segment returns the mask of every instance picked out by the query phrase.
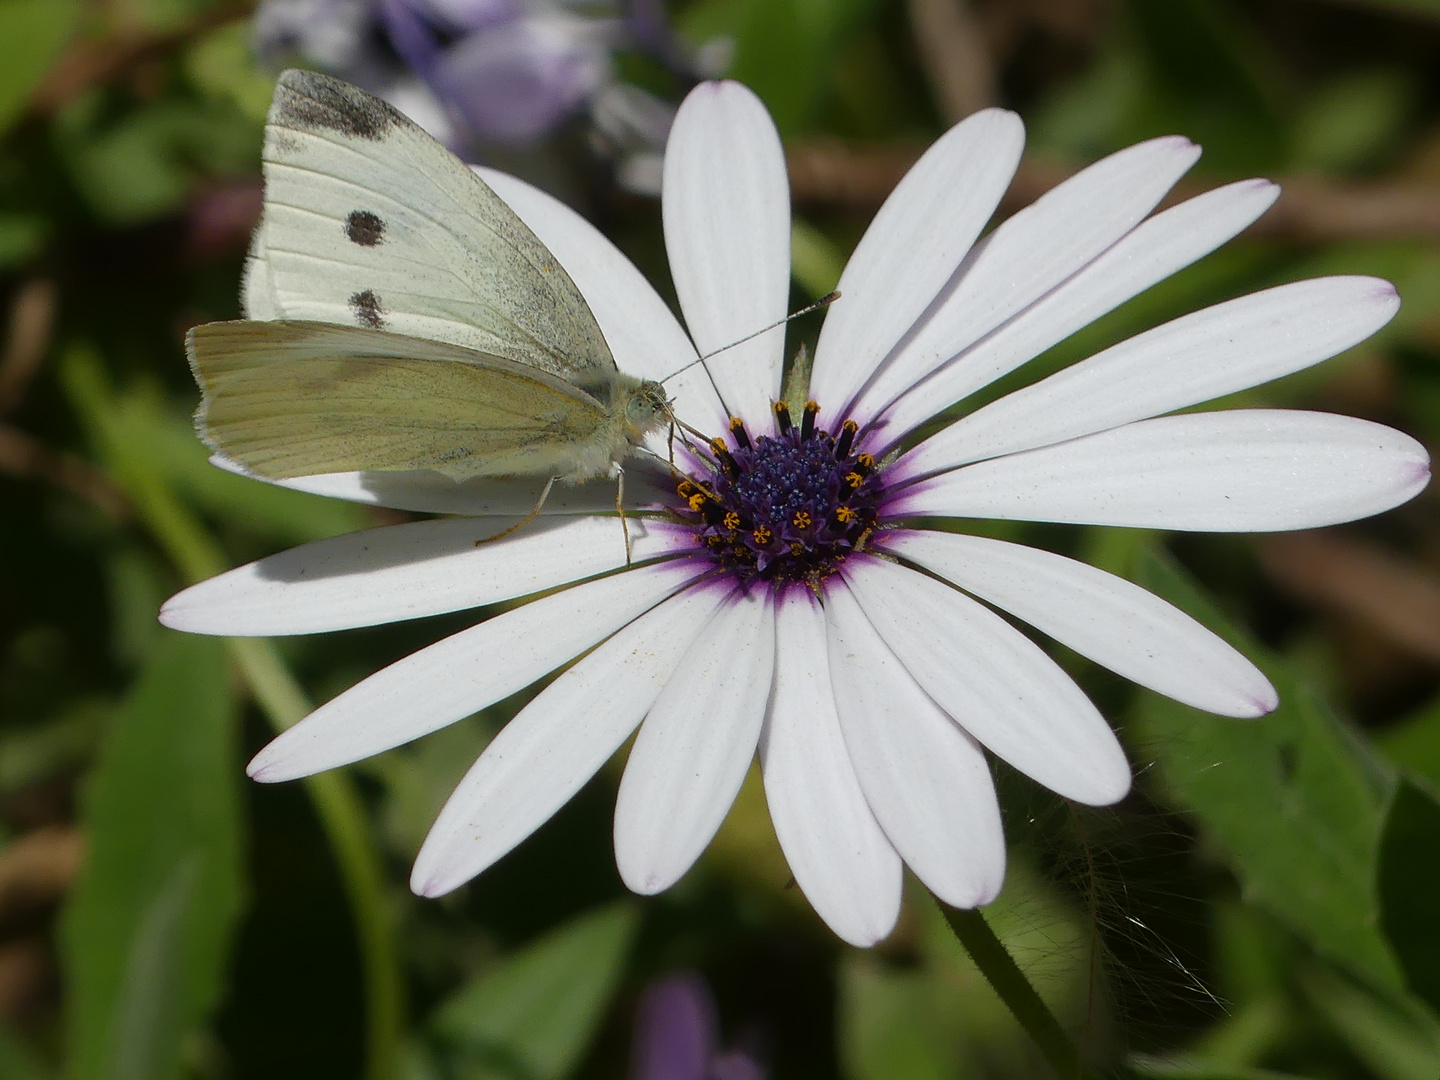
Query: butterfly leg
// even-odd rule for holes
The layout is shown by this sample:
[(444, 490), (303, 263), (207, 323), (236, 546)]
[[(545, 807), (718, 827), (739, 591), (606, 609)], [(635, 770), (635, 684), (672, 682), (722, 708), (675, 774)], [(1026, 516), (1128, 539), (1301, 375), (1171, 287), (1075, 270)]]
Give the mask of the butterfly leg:
[(624, 469), (616, 463), (615, 467), (617, 483), (616, 508), (621, 522), (626, 552), (626, 568), (630, 568), (632, 564), (632, 551), (629, 531), (623, 504), (624, 500)]
[(474, 541), (474, 546), (478, 547), (482, 544), (494, 541), (505, 537), (515, 532), (531, 522), (539, 515), (550, 493), (556, 478), (552, 476), (546, 483), (533, 509), (523, 518), (513, 525), (495, 534)]

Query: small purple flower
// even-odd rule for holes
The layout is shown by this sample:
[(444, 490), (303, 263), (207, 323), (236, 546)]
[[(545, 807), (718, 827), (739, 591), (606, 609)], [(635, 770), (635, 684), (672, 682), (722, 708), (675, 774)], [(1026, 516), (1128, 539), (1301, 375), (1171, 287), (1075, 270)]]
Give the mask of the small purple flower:
[(619, 24), (585, 19), (557, 12), (543, 16), (526, 16), (459, 38), (436, 58), (426, 80), (459, 117), (465, 129), (481, 141), (520, 144), (540, 140), (586, 106), (612, 77), (609, 47), (619, 38)]
[(703, 978), (695, 972), (678, 972), (651, 983), (644, 992), (637, 1012), (630, 1080), (764, 1080), (765, 1071), (753, 1055), (742, 1049), (718, 1050), (718, 1021), (712, 994)]

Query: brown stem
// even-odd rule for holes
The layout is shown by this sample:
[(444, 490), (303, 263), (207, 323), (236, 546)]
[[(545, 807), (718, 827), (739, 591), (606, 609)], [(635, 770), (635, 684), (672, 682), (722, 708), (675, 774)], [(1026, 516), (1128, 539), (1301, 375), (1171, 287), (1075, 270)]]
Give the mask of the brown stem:
[(33, 279), (20, 286), (12, 300), (8, 332), (3, 351), (0, 355), (0, 415), (10, 412), (19, 404), (49, 349), (57, 303), (57, 291), (54, 282), (46, 279)]
[(10, 425), (0, 423), (0, 471), (19, 478), (45, 481), (79, 496), (96, 506), (113, 519), (122, 521), (130, 515), (129, 503), (105, 473), (81, 459), (46, 446), (28, 434)]

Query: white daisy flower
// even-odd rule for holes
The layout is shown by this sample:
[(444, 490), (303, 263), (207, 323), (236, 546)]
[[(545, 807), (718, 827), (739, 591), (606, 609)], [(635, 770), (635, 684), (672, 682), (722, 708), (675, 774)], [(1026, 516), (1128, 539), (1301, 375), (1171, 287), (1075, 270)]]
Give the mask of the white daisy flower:
[[(866, 946), (887, 936), (899, 913), (903, 864), (946, 903), (967, 908), (993, 900), (1004, 878), (1005, 846), (986, 750), (1069, 800), (1106, 805), (1126, 795), (1131, 773), (1117, 737), (1074, 682), (995, 608), (1141, 685), (1211, 713), (1254, 718), (1276, 707), (1276, 691), (1249, 661), (1186, 615), (1126, 580), (1048, 551), (925, 527), (927, 519), (993, 518), (1210, 532), (1313, 528), (1375, 514), (1412, 498), (1429, 480), (1427, 452), (1404, 434), (1360, 419), (1285, 409), (1169, 414), (1307, 367), (1365, 339), (1393, 317), (1399, 302), (1388, 282), (1354, 276), (1301, 281), (1222, 303), (1143, 333), (979, 409), (910, 448), (907, 433), (1243, 230), (1273, 202), (1278, 189), (1264, 180), (1236, 183), (1151, 213), (1200, 152), (1184, 138), (1154, 139), (1100, 160), (979, 239), (1019, 161), (1024, 133), (1016, 115), (991, 108), (956, 125), (917, 162), (880, 211), (848, 264), (816, 347), (810, 404), (796, 417), (780, 407), (783, 327), (719, 355), (670, 383), (679, 417), (725, 441), (678, 457), (684, 483), (657, 469), (646, 491), (644, 460), (628, 465), (634, 562), (628, 566), (607, 483), (555, 491), (542, 520), (506, 538), (476, 546), (494, 523), (465, 518), (426, 520), (323, 541), (252, 563), (178, 594), (161, 617), (176, 629), (231, 635), (313, 634), (544, 595), (433, 645), (362, 681), (274, 740), (249, 766), (256, 780), (289, 780), (379, 753), (461, 719), (572, 663), (498, 733), (447, 802), (417, 858), (411, 887), (429, 897), (450, 891), (492, 865), (556, 812), (638, 728), (619, 789), (614, 825), (616, 860), (625, 884), (646, 895), (668, 888), (690, 868), (718, 829), (758, 748), (774, 829), (800, 888), (841, 939)], [(635, 268), (599, 232), (558, 202), (504, 174), (483, 175), (561, 261), (588, 300), (622, 371), (655, 379), (785, 316), (789, 282), (789, 201), (782, 145), (759, 99), (734, 82), (697, 88), (678, 112), (664, 165), (663, 216), (670, 265), (689, 334)], [(346, 474), (287, 481), (293, 487), (414, 510), (490, 514), (528, 510), (534, 485), (460, 484), (427, 474)]]

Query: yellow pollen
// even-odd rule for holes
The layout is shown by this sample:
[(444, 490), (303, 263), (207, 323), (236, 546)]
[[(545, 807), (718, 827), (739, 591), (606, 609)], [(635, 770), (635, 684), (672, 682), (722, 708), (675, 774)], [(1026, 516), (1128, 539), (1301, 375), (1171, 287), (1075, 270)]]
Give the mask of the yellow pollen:
[(856, 459), (858, 464), (864, 468), (869, 469), (873, 467), (875, 462), (873, 456), (868, 453), (861, 453)]
[(842, 524), (846, 524), (853, 520), (858, 516), (855, 510), (851, 507), (842, 505), (836, 509), (836, 517)]
[(726, 513), (723, 519), (723, 523), (726, 528), (731, 530), (739, 528), (740, 523), (740, 515), (733, 510)]
[(796, 528), (805, 529), (810, 527), (813, 519), (809, 513), (803, 510), (796, 513), (791, 521)]
[(677, 487), (677, 491), (680, 496), (687, 499), (697, 490), (695, 486), (690, 480), (684, 480)]
[(771, 542), (772, 536), (771, 530), (764, 526), (761, 526), (753, 531), (752, 536), (756, 543), (762, 545), (767, 545)]
[(792, 542), (789, 546), (790, 553), (793, 555), (798, 555), (802, 553), (803, 549), (803, 545), (799, 542)]
[(857, 488), (862, 484), (864, 478), (860, 473), (852, 471), (846, 475), (845, 480), (850, 487)]
[(698, 492), (688, 497), (688, 504), (692, 510), (698, 512), (703, 508), (707, 501), (706, 495)]

